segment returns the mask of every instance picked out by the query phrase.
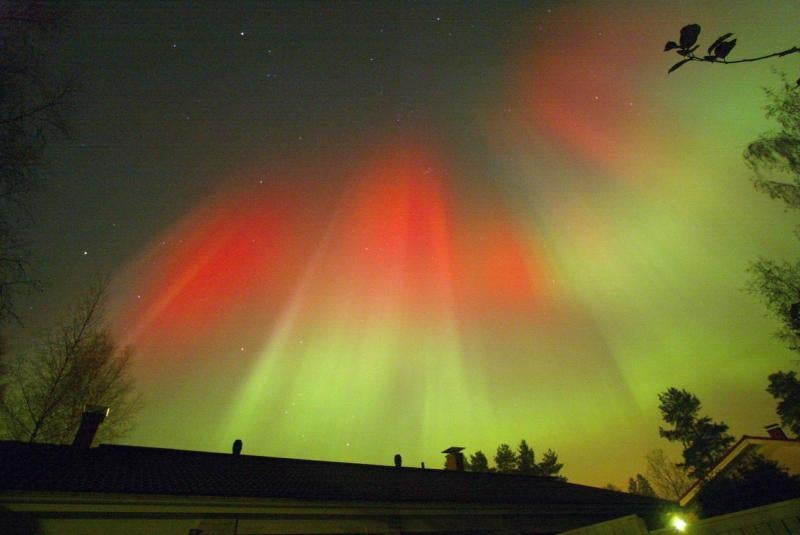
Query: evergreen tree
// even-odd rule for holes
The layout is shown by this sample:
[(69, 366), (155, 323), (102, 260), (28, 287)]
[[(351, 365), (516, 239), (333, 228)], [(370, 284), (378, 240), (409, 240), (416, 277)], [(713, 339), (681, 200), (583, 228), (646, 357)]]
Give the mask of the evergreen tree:
[(778, 401), (777, 412), (780, 417), (782, 424), (790, 429), (795, 435), (800, 436), (800, 382), (796, 376), (796, 372), (778, 372), (771, 374), (768, 378), (770, 383), (767, 390)]
[(664, 422), (673, 426), (671, 430), (659, 427), (659, 435), (670, 441), (680, 442), (683, 447), (683, 466), (688, 469), (690, 476), (700, 479), (704, 478), (734, 440), (727, 432), (728, 426), (722, 422), (713, 422), (708, 416), (698, 417), (701, 406), (699, 399), (688, 391), (672, 387), (657, 396), (660, 402), (659, 406)]
[(558, 462), (558, 456), (556, 452), (549, 448), (542, 457), (542, 459), (538, 465), (538, 473), (541, 475), (553, 477), (562, 481), (566, 481), (566, 477), (560, 475), (559, 473), (564, 465)]
[(484, 453), (478, 449), (474, 454), (470, 455), (469, 462), (470, 470), (474, 472), (488, 472), (492, 470), (489, 467), (488, 460)]
[(503, 443), (499, 445), (494, 459), (497, 472), (512, 473), (517, 470), (517, 461), (516, 456), (508, 444)]
[(530, 475), (538, 475), (539, 472), (538, 467), (535, 462), (535, 458), (534, 451), (529, 446), (525, 440), (521, 440), (517, 449), (516, 462), (516, 470), (518, 473)]

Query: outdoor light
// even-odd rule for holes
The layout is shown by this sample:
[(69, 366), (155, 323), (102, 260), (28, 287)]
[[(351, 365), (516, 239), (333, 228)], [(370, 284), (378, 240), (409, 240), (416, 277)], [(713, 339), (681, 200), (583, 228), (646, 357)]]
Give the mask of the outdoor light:
[(684, 532), (686, 530), (688, 523), (681, 517), (676, 515), (671, 518), (671, 525), (676, 531), (680, 532)]

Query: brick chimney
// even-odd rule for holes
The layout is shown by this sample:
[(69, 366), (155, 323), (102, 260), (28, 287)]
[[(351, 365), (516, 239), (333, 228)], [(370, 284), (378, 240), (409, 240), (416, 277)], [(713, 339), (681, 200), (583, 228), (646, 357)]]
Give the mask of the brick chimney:
[(110, 411), (108, 407), (93, 405), (87, 405), (81, 419), (80, 425), (72, 443), (72, 448), (85, 449), (90, 448), (100, 425), (105, 419)]
[(446, 464), (445, 469), (452, 471), (465, 471), (465, 461), (463, 453), (461, 453), (464, 448), (462, 447), (457, 447), (453, 446), (441, 452), (446, 454)]
[(770, 437), (770, 438), (777, 439), (788, 440), (787, 436), (784, 432), (779, 424), (771, 424), (765, 427)]

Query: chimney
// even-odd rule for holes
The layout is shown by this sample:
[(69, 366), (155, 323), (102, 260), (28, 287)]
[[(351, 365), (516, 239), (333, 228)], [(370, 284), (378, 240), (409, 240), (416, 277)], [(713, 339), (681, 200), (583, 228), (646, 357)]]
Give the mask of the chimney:
[(400, 454), (396, 454), (394, 457), (394, 464), (396, 468), (401, 468), (402, 466), (402, 458)]
[(777, 439), (788, 440), (788, 438), (784, 432), (779, 424), (771, 424), (765, 427), (770, 437), (770, 438)]
[(87, 405), (82, 415), (80, 425), (72, 444), (72, 448), (85, 449), (90, 448), (100, 425), (105, 419), (110, 411), (108, 407), (93, 405)]
[(232, 447), (232, 454), (235, 456), (239, 456), (241, 453), (243, 447), (243, 443), (241, 439), (237, 439), (233, 442)]
[(464, 471), (465, 467), (465, 462), (463, 453), (461, 453), (464, 448), (462, 447), (457, 447), (453, 446), (441, 452), (446, 454), (446, 461), (445, 470), (454, 471)]

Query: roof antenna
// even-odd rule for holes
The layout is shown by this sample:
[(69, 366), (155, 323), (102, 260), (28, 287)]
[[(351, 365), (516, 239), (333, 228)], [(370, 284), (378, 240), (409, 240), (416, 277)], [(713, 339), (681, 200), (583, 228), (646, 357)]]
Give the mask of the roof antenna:
[(239, 456), (241, 453), (243, 445), (243, 443), (241, 439), (236, 439), (233, 443), (232, 448), (232, 452), (234, 456)]

